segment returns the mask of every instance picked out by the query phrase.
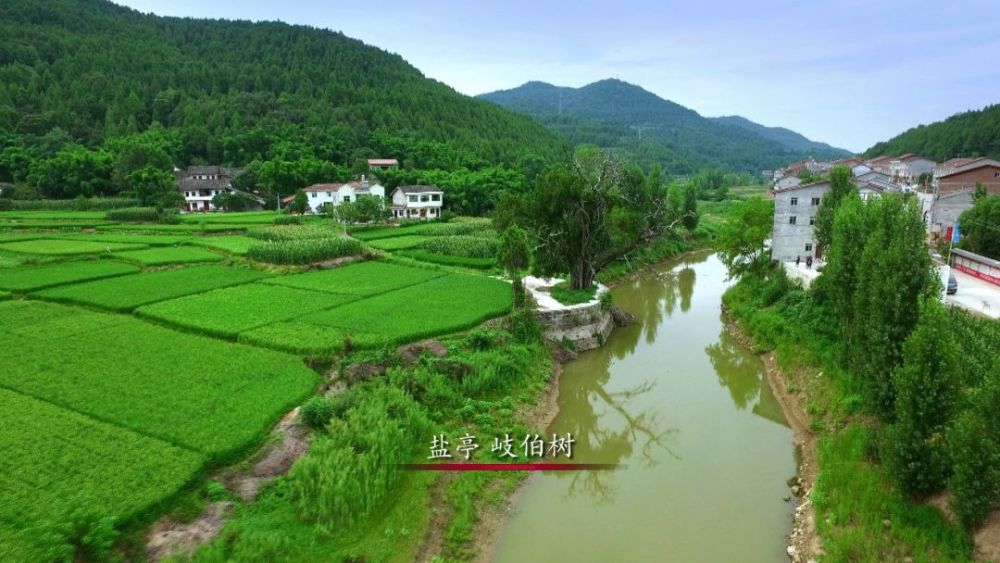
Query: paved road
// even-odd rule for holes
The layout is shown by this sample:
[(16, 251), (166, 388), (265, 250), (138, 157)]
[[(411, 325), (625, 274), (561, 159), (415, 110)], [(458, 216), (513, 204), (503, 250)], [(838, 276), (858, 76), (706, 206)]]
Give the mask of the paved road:
[(962, 307), (973, 312), (979, 313), (994, 319), (1000, 319), (1000, 287), (954, 269), (950, 270), (955, 276), (958, 283), (957, 294), (945, 296), (944, 302)]

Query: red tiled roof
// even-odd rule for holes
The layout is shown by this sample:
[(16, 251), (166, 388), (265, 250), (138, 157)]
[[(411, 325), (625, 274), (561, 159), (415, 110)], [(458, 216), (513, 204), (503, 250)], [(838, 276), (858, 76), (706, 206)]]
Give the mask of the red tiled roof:
[(398, 159), (375, 159), (369, 159), (367, 161), (370, 166), (375, 165), (375, 166), (384, 165), (398, 165)]
[(941, 179), (986, 167), (1000, 168), (1000, 162), (991, 159), (983, 158), (979, 158), (977, 159), (971, 159), (970, 163), (954, 167), (955, 169), (945, 174), (939, 176)]

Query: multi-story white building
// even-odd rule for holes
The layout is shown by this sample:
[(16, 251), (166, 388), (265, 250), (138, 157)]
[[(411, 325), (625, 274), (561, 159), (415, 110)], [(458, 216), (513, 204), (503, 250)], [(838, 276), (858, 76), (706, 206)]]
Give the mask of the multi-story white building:
[(830, 189), (830, 183), (826, 180), (774, 190), (774, 215), (771, 251), (772, 259), (783, 262), (793, 262), (798, 258), (804, 260), (808, 257), (822, 257), (822, 249), (817, 247), (814, 237), (814, 225), (823, 195)]
[(392, 217), (398, 219), (409, 219), (426, 220), (440, 218), (442, 209), (444, 192), (435, 185), (409, 185), (397, 187), (392, 193)]
[[(385, 188), (379, 184), (370, 185), (363, 175), (361, 180), (344, 183), (331, 183), (313, 184), (303, 189), (307, 197), (310, 210), (314, 213), (319, 213), (324, 205), (328, 204), (335, 207), (344, 202), (356, 201), (360, 197), (372, 196), (385, 199)], [(293, 201), (294, 195), (282, 201), (285, 203)]]

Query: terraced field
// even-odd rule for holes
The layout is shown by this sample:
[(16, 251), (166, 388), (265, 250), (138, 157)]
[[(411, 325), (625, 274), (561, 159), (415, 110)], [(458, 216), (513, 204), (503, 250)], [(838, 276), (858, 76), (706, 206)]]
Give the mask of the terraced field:
[[(113, 517), (119, 526), (162, 513), (179, 493), (222, 464), (238, 459), (257, 446), (277, 419), (314, 392), (321, 376), (306, 366), (301, 356), (329, 356), (351, 347), (373, 347), (464, 330), (510, 309), (510, 285), (497, 279), (451, 272), (440, 266), (415, 267), (382, 261), (367, 261), (309, 272), (295, 265), (297, 255), (267, 261), (267, 252), (246, 260), (250, 247), (337, 244), (351, 246), (349, 255), (364, 247), (320, 219), (301, 225), (272, 225), (281, 215), (270, 213), (184, 216), (181, 224), (103, 224), (101, 212), (51, 211), (0, 214), (0, 268), (0, 408), (0, 525), (0, 559), (40, 560), (39, 524), (64, 522), (81, 506), (99, 517)], [(463, 236), (483, 230), (483, 225), (416, 225), (403, 232), (374, 232), (373, 243), (391, 251), (412, 251), (432, 236)], [(84, 224), (97, 224), (97, 233), (80, 231)], [(226, 265), (200, 263), (224, 260)]]
[(217, 253), (204, 249), (187, 246), (176, 246), (172, 247), (164, 247), (118, 252), (113, 253), (114, 257), (128, 261), (137, 262), (146, 266), (158, 266), (168, 264), (175, 264), (222, 261), (224, 257)]
[(255, 270), (215, 265), (193, 267), (146, 273), (141, 275), (124, 276), (58, 287), (37, 292), (31, 295), (42, 299), (73, 304), (81, 304), (121, 312), (130, 311), (140, 306), (217, 289), (265, 279), (269, 274)]
[(116, 276), (139, 272), (139, 268), (129, 264), (107, 260), (83, 260), (79, 261), (63, 262), (34, 266), (30, 265), (8, 268), (0, 270), (0, 289), (16, 292), (23, 292), (83, 281)]

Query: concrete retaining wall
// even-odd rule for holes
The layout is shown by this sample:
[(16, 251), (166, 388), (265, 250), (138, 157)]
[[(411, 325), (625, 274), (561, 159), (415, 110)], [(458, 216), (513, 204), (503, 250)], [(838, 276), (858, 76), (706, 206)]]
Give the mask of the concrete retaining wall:
[(557, 342), (571, 341), (578, 352), (593, 349), (602, 345), (610, 334), (614, 326), (611, 311), (602, 309), (601, 303), (596, 301), (585, 304), (557, 310), (536, 310), (536, 317), (542, 327), (544, 337)]

